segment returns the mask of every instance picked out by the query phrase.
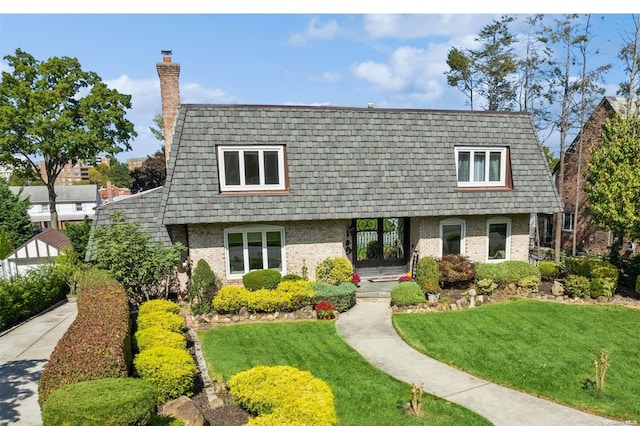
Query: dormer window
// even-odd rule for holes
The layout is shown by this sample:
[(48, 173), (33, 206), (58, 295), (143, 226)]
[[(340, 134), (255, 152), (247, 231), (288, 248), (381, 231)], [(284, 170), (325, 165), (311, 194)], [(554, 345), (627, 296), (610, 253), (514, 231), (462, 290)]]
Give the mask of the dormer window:
[(285, 190), (285, 171), (284, 146), (218, 146), (218, 165), (221, 191), (256, 191)]
[(507, 148), (467, 147), (455, 147), (457, 177), (458, 187), (504, 187), (506, 182), (507, 158)]

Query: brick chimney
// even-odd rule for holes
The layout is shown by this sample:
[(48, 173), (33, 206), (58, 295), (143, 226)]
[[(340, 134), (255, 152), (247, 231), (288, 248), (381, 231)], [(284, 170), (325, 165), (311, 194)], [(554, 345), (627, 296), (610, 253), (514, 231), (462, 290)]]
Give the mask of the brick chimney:
[(163, 62), (159, 62), (156, 66), (158, 75), (160, 80), (162, 111), (164, 141), (165, 155), (168, 166), (174, 129), (180, 103), (179, 82), (180, 64), (171, 62), (172, 51), (166, 50), (162, 50)]

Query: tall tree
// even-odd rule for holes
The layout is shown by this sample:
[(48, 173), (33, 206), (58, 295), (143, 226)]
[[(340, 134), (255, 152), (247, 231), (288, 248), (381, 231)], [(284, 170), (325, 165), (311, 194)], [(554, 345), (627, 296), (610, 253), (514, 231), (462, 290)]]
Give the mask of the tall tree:
[(636, 115), (625, 118), (617, 115), (608, 120), (602, 131), (602, 142), (598, 149), (593, 151), (588, 167), (588, 175), (585, 190), (590, 201), (589, 210), (590, 216), (595, 222), (619, 235), (640, 238), (640, 175), (638, 171), (640, 167), (640, 120)]
[(122, 94), (108, 87), (95, 72), (84, 71), (76, 58), (64, 57), (53, 57), (41, 62), (18, 48), (14, 55), (8, 55), (4, 57), (13, 72), (3, 72), (0, 87), (0, 162), (11, 165), (22, 170), (38, 170), (37, 161), (43, 157), (45, 166), (44, 177), (36, 174), (48, 188), (52, 227), (57, 228), (58, 217), (56, 206), (55, 180), (68, 162), (75, 164), (80, 160), (91, 159), (102, 153), (114, 154), (130, 149), (129, 140), (136, 135), (133, 124), (125, 118), (126, 110), (131, 108), (131, 96)]
[(8, 184), (4, 179), (0, 179), (0, 232), (13, 248), (19, 246), (33, 236), (33, 229), (28, 211), (30, 206), (30, 202), (28, 197), (24, 198), (20, 194), (14, 194), (9, 188)]
[(149, 127), (149, 129), (156, 139), (160, 141), (164, 142), (164, 130), (163, 119), (161, 114), (156, 114), (153, 119), (153, 123), (154, 123), (156, 127)]
[(632, 32), (622, 36), (625, 43), (618, 56), (623, 63), (625, 72), (628, 77), (626, 81), (621, 82), (617, 94), (626, 97), (626, 105), (625, 116), (628, 117), (634, 110), (634, 99), (640, 95), (640, 16), (637, 17), (632, 15), (634, 22), (634, 27)]
[(127, 164), (121, 163), (114, 157), (110, 156), (109, 159), (109, 165), (101, 163), (89, 168), (89, 181), (100, 185), (103, 187), (107, 187), (107, 182), (110, 181), (114, 185), (121, 188), (130, 188), (132, 181), (131, 171), (129, 169)]
[(131, 186), (131, 190), (133, 194), (140, 192), (159, 187), (165, 185), (166, 175), (166, 161), (165, 159), (164, 146), (152, 156), (148, 156), (141, 166), (134, 169), (131, 174), (133, 182)]
[(76, 253), (79, 260), (84, 262), (89, 238), (92, 227), (92, 222), (86, 215), (82, 223), (78, 224), (67, 223), (64, 230), (61, 231), (68, 237), (71, 242), (73, 249)]
[(472, 67), (471, 60), (467, 53), (455, 47), (454, 47), (449, 50), (447, 57), (447, 64), (450, 69), (445, 74), (447, 78), (447, 82), (450, 86), (458, 88), (468, 99), (468, 103), (472, 112), (474, 108), (474, 92), (476, 83), (474, 71)]
[[(552, 100), (560, 103), (560, 111), (555, 118), (555, 124), (560, 134), (560, 156), (558, 166), (558, 176), (556, 180), (559, 194), (561, 201), (564, 196), (565, 149), (567, 135), (574, 127), (576, 123), (580, 124), (580, 117), (587, 105), (592, 105), (595, 98), (602, 95), (603, 91), (596, 83), (601, 81), (603, 74), (609, 69), (611, 65), (600, 66), (590, 71), (583, 63), (587, 60), (587, 55), (579, 56), (582, 46), (588, 45), (591, 36), (588, 18), (586, 26), (581, 24), (579, 14), (567, 14), (562, 20), (556, 19), (553, 26), (545, 27), (544, 31), (547, 36), (544, 41), (554, 47), (560, 58), (554, 70), (554, 80), (549, 95)], [(555, 261), (560, 262), (563, 213), (557, 213), (555, 220), (554, 230), (555, 240)], [(578, 79), (574, 78), (576, 74), (581, 75)], [(581, 97), (589, 100), (581, 102)]]

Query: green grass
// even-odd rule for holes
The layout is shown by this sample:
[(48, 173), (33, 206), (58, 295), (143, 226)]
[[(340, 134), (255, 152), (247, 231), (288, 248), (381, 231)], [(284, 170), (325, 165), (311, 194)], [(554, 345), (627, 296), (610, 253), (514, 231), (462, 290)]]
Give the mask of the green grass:
[(199, 335), (212, 376), (224, 381), (234, 374), (258, 365), (287, 365), (311, 372), (314, 376), (327, 382), (334, 395), (339, 425), (462, 425), (487, 425), (488, 421), (464, 408), (427, 394), (423, 398), (423, 411), (428, 415), (421, 419), (402, 413), (411, 396), (411, 386), (396, 380), (367, 363), (359, 354), (339, 338), (335, 330), (334, 321), (316, 321), (272, 324), (245, 324), (212, 329)]
[[(421, 352), (482, 378), (587, 411), (614, 418), (640, 421), (640, 310), (608, 305), (569, 305), (528, 300), (521, 300), (460, 311), (419, 314), (395, 314), (392, 322), (404, 340)], [(583, 389), (585, 379), (595, 381), (594, 360), (599, 359), (602, 352), (607, 354), (610, 365), (606, 375), (604, 392)]]

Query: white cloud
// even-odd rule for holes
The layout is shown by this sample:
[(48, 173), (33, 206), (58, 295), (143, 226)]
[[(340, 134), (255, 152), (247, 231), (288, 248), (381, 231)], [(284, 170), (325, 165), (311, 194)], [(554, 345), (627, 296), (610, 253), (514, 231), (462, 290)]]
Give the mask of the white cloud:
[(491, 20), (492, 15), (470, 14), (412, 14), (408, 15), (376, 14), (364, 16), (364, 28), (367, 35), (372, 38), (396, 38), (400, 39), (419, 38), (433, 36), (458, 37), (466, 34), (474, 34)]
[(209, 104), (210, 103), (235, 103), (235, 98), (220, 89), (208, 89), (196, 83), (187, 83), (185, 84), (181, 84), (180, 88), (181, 102), (186, 104), (191, 103)]
[(309, 78), (312, 82), (331, 83), (336, 83), (341, 81), (342, 79), (342, 75), (338, 73), (334, 72), (327, 71), (319, 75), (313, 75)]
[(336, 37), (339, 29), (337, 21), (333, 20), (323, 23), (319, 22), (318, 18), (314, 17), (309, 22), (304, 32), (292, 34), (289, 38), (289, 43), (295, 46), (303, 46), (314, 40), (330, 40)]

